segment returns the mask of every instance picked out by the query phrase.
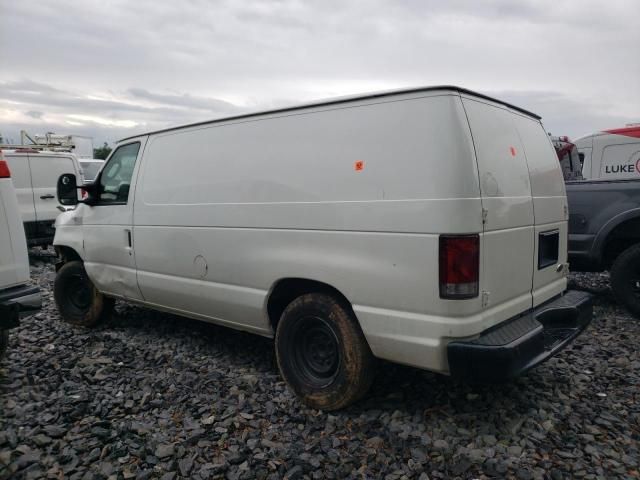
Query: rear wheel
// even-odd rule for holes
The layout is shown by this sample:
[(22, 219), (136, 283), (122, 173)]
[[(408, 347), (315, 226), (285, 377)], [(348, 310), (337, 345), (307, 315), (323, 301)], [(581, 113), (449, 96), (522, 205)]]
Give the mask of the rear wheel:
[(58, 272), (54, 284), (54, 298), (59, 311), (64, 321), (74, 325), (92, 327), (107, 319), (113, 310), (114, 300), (106, 297), (97, 290), (87, 275), (81, 261), (72, 261), (63, 265)]
[(621, 253), (615, 261), (610, 272), (610, 280), (613, 293), (617, 300), (635, 316), (640, 318), (640, 244), (636, 244)]
[(366, 393), (372, 382), (374, 374), (374, 358), (363, 334), (350, 308), (329, 294), (305, 294), (289, 304), (283, 313), (277, 328), (276, 339), (276, 352), (278, 364), (281, 374), (292, 390), (310, 407), (326, 410), (340, 409), (356, 401)]

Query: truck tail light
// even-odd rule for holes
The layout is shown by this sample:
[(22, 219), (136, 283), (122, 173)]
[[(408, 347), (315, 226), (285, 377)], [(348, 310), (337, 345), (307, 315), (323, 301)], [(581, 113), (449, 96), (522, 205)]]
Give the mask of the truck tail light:
[(479, 262), (480, 256), (479, 235), (441, 235), (439, 241), (439, 283), (440, 297), (446, 299), (465, 299), (477, 297), (479, 293)]
[(9, 178), (11, 177), (10, 170), (9, 170), (7, 162), (3, 160), (0, 160), (0, 178)]

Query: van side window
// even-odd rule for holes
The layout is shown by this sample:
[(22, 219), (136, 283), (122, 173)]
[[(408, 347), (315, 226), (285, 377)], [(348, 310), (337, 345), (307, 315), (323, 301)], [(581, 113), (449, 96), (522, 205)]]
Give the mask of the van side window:
[(113, 154), (103, 169), (100, 176), (99, 199), (99, 203), (114, 203), (118, 204), (127, 203), (133, 171), (140, 146), (139, 142), (119, 147)]

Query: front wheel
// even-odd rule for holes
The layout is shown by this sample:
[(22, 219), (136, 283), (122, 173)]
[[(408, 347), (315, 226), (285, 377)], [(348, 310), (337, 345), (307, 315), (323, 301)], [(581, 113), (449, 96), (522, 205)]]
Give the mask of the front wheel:
[(640, 244), (636, 244), (621, 253), (615, 261), (610, 272), (610, 281), (613, 292), (617, 300), (635, 316), (640, 318)]
[(88, 277), (81, 261), (72, 261), (63, 265), (58, 272), (54, 284), (54, 298), (62, 319), (70, 324), (87, 327), (93, 327), (109, 317), (113, 309), (114, 300), (106, 297), (98, 291)]
[(310, 407), (326, 410), (334, 410), (342, 408), (356, 401), (366, 393), (372, 382), (374, 374), (374, 358), (364, 336), (350, 308), (330, 295), (315, 293), (301, 296), (288, 305), (281, 317), (276, 334), (276, 356), (281, 375), (293, 391)]

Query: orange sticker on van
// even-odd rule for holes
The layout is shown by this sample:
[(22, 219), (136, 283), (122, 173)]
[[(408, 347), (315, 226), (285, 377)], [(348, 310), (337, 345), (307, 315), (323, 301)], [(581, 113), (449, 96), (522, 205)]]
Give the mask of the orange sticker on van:
[(364, 168), (364, 161), (359, 160), (354, 163), (354, 170), (357, 171), (362, 171)]
[(511, 155), (514, 157), (516, 156), (516, 150), (512, 145), (510, 148)]

